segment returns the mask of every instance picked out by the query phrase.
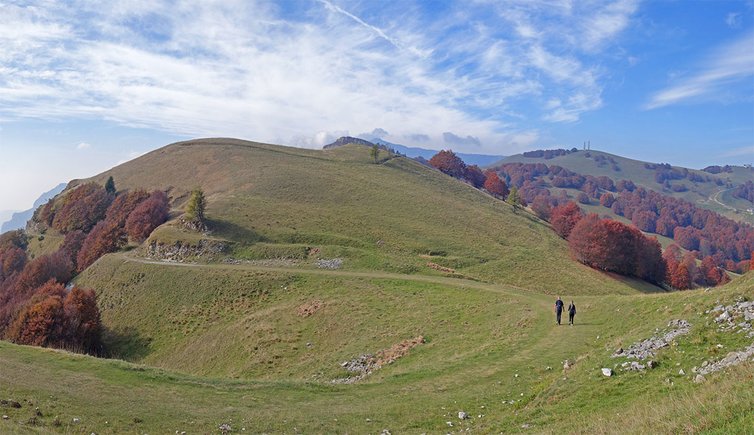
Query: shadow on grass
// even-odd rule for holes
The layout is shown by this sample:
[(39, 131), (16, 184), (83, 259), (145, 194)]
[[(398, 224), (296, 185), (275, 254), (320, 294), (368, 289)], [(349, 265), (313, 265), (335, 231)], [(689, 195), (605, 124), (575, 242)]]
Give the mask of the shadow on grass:
[(642, 293), (666, 293), (669, 291), (646, 281), (633, 277), (624, 276), (616, 273), (610, 272), (603, 272), (613, 278), (638, 291)]
[(267, 242), (268, 240), (254, 231), (236, 224), (226, 221), (220, 220), (208, 219), (207, 224), (213, 234), (221, 238), (231, 241), (238, 242), (242, 244), (252, 244), (258, 242)]
[(109, 329), (103, 330), (103, 340), (104, 346), (103, 357), (110, 358), (120, 359), (128, 361), (137, 361), (147, 356), (151, 351), (150, 349), (151, 339), (143, 337), (135, 328), (129, 327), (115, 331)]

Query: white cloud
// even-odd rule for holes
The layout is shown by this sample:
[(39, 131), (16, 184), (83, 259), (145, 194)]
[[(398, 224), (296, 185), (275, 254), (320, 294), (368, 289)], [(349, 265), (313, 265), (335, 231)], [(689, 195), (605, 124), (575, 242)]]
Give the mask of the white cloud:
[(732, 12), (727, 14), (725, 21), (727, 25), (731, 28), (736, 29), (740, 28), (742, 23), (742, 17), (740, 13)]
[(91, 148), (91, 144), (84, 142), (80, 142), (80, 143), (76, 145), (76, 149), (79, 150), (85, 150)]
[[(716, 93), (727, 86), (734, 85), (746, 79), (754, 76), (754, 31), (725, 46), (721, 47), (707, 59), (706, 64), (689, 77), (680, 77), (669, 87), (652, 95), (645, 107), (649, 109), (653, 109), (692, 100), (706, 98), (714, 98)], [(750, 85), (745, 92), (751, 95)]]
[[(35, 8), (8, 7), (0, 21), (0, 117), (49, 119), (88, 118), (105, 119), (129, 126), (156, 128), (181, 135), (230, 136), (310, 147), (322, 146), (346, 132), (371, 131), (377, 124), (409, 144), (444, 144), (443, 132), (458, 132), (460, 138), (474, 137), (461, 145), (496, 152), (513, 152), (531, 143), (540, 134), (529, 127), (517, 127), (516, 122), (527, 117), (565, 123), (601, 106), (601, 72), (579, 59), (575, 53), (598, 50), (607, 45), (626, 27), (635, 8), (633, 2), (617, 1), (591, 8), (578, 3), (513, 1), (510, 8), (499, 8), (502, 19), (515, 23), (516, 34), (502, 35), (494, 29), (500, 24), (482, 10), (462, 36), (444, 37), (449, 26), (468, 23), (466, 6), (432, 22), (422, 22), (411, 13), (391, 14), (391, 8), (403, 11), (408, 5), (382, 5), (379, 19), (358, 9), (364, 5), (341, 6), (327, 0), (298, 4), (304, 16), (285, 20), (274, 1), (232, 1), (171, 4), (163, 2), (77, 3), (75, 8), (54, 1)], [(512, 101), (535, 101), (541, 114), (513, 113)], [(575, 31), (592, 28), (583, 42), (578, 39)], [(554, 28), (546, 25), (553, 15), (563, 22)], [(558, 106), (546, 106), (555, 97)], [(145, 36), (145, 29), (160, 34)]]

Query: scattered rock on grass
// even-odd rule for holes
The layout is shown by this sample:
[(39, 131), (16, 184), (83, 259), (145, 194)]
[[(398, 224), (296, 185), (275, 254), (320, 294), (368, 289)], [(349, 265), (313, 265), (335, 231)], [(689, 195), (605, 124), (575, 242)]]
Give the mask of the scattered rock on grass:
[(460, 420), (464, 420), (469, 418), (468, 414), (466, 412), (460, 411), (458, 413), (458, 417)]
[(604, 376), (608, 377), (612, 376), (612, 370), (609, 368), (602, 368), (601, 371)]
[[(654, 358), (656, 351), (669, 345), (678, 337), (689, 333), (691, 326), (686, 320), (678, 319), (670, 321), (668, 325), (669, 330), (664, 333), (659, 333), (647, 339), (633, 344), (626, 350), (620, 348), (611, 356), (614, 358), (623, 357), (623, 358), (643, 360)], [(647, 365), (622, 363), (622, 367), (628, 370), (635, 370), (640, 371), (646, 368), (654, 368), (656, 365), (655, 361), (650, 361)]]
[(703, 367), (697, 371), (701, 375), (707, 375), (724, 369), (733, 366), (737, 365), (750, 360), (754, 357), (754, 344), (753, 344), (740, 351), (736, 351), (730, 352), (722, 359), (716, 362), (704, 364), (701, 366)]
[(357, 373), (357, 375), (331, 381), (337, 384), (350, 384), (359, 381), (368, 375), (373, 371), (378, 369), (385, 365), (390, 364), (408, 353), (412, 348), (424, 342), (424, 336), (419, 336), (414, 338), (405, 340), (379, 352), (375, 355), (369, 354), (364, 354), (345, 362), (341, 363), (341, 367), (350, 372)]
[(328, 269), (333, 270), (338, 269), (342, 266), (343, 260), (340, 258), (336, 258), (332, 259), (320, 259), (315, 262), (318, 268)]

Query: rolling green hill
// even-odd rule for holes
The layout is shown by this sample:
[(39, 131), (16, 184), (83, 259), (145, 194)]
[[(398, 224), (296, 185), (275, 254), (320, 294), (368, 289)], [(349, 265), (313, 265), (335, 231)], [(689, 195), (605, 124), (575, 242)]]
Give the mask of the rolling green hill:
[[(405, 158), (383, 155), (379, 164), (371, 163), (367, 147), (348, 146), (322, 152), (226, 139), (209, 139), (172, 144), (92, 178), (101, 183), (112, 174), (119, 189), (167, 189), (173, 201), (173, 219), (157, 229), (143, 246), (102, 257), (75, 279), (76, 284), (96, 289), (110, 360), (0, 342), (0, 406), (0, 433), (62, 432), (67, 433), (211, 433), (228, 423), (233, 433), (377, 433), (518, 432), (527, 429), (536, 432), (743, 432), (754, 427), (750, 411), (754, 401), (751, 363), (707, 376), (705, 384), (694, 384), (691, 368), (752, 344), (746, 335), (719, 331), (707, 309), (753, 295), (754, 275), (750, 273), (715, 291), (663, 292), (648, 284), (597, 272), (570, 259), (566, 244), (543, 222), (450, 177)], [(620, 365), (610, 354), (665, 328), (670, 320), (681, 318), (692, 323), (691, 332), (657, 353), (655, 369), (640, 373), (616, 370), (614, 377), (603, 377), (600, 368)], [(192, 233), (178, 225), (179, 212), (191, 189), (200, 186), (207, 194), (211, 234)], [(579, 306), (575, 326), (556, 326), (552, 310), (555, 292)], [(340, 383), (353, 375), (342, 364), (370, 358), (368, 354), (390, 361), (352, 383)], [(165, 260), (148, 247), (172, 247), (193, 246), (193, 255)], [(60, 239), (51, 235), (33, 246), (40, 252), (49, 251)], [(318, 261), (342, 258), (341, 268), (318, 268)], [(224, 251), (205, 256), (201, 246), (224, 245)], [(459, 420), (461, 410), (471, 418)]]
[[(368, 148), (355, 145), (322, 151), (307, 150), (228, 139), (205, 139), (169, 145), (97, 176), (93, 180), (102, 183), (112, 175), (119, 189), (130, 188), (167, 189), (179, 209), (192, 188), (200, 186), (208, 197), (208, 213), (213, 229), (212, 240), (226, 241), (232, 248), (231, 257), (249, 260), (284, 259), (295, 261), (301, 267), (312, 267), (317, 258), (342, 258), (344, 270), (371, 270), (438, 275), (444, 273), (428, 267), (429, 263), (452, 269), (456, 275), (490, 282), (510, 284), (548, 293), (564, 292), (588, 294), (658, 290), (642, 282), (616, 279), (581, 265), (569, 258), (566, 244), (542, 222), (528, 214), (515, 214), (508, 205), (446, 175), (406, 158), (384, 156), (380, 164), (372, 164)], [(197, 244), (200, 236), (167, 224), (156, 231), (149, 242), (168, 243), (182, 242)]]
[[(404, 300), (383, 299), (384, 285), (374, 288), (370, 279), (393, 279), (423, 283), (443, 280), (461, 287), (500, 285), (524, 291), (581, 295), (650, 293), (660, 290), (649, 283), (594, 271), (569, 258), (566, 244), (546, 224), (526, 213), (516, 213), (506, 204), (448, 176), (404, 158), (388, 158), (380, 164), (372, 164), (366, 147), (349, 146), (327, 151), (311, 151), (225, 140), (206, 140), (172, 145), (95, 177), (97, 181), (112, 175), (120, 188), (169, 189), (178, 205), (193, 186), (203, 186), (209, 201), (208, 215), (214, 230), (211, 237), (181, 229), (175, 220), (158, 229), (146, 243), (201, 245), (202, 240), (227, 244), (231, 248), (211, 261), (189, 257), (186, 264), (145, 259), (146, 249), (105, 256), (78, 277), (77, 282), (98, 292), (108, 350), (117, 357), (200, 375), (249, 378), (274, 378), (282, 376), (304, 379), (335, 368), (332, 358), (343, 358), (356, 351), (352, 336), (360, 324), (366, 337), (385, 333), (373, 329), (380, 323), (363, 312), (379, 305), (386, 323), (396, 315), (404, 320), (416, 311), (415, 326), (427, 322), (426, 314)], [(295, 307), (327, 297), (333, 301), (325, 308), (340, 320), (353, 326), (341, 332), (335, 324), (317, 324), (297, 328)], [(306, 347), (323, 328), (340, 333), (324, 346)], [(318, 268), (318, 260), (340, 258), (344, 265), (336, 271)], [(439, 299), (433, 318), (453, 317), (454, 308), (443, 310)], [(306, 292), (309, 301), (292, 292), (293, 287)], [(391, 345), (383, 340), (375, 340), (373, 349)], [(187, 170), (198, 162), (211, 169)], [(210, 350), (197, 358), (196, 349)]]
[[(528, 163), (544, 163), (548, 165), (557, 165), (584, 175), (606, 176), (616, 181), (623, 179), (631, 180), (637, 185), (668, 195), (682, 199), (719, 213), (732, 219), (754, 224), (754, 216), (745, 210), (752, 208), (752, 204), (730, 195), (730, 186), (754, 179), (754, 170), (740, 166), (733, 167), (733, 172), (729, 173), (711, 174), (700, 170), (688, 169), (689, 172), (701, 176), (721, 179), (725, 184), (720, 186), (713, 182), (693, 182), (688, 179), (672, 180), (671, 185), (685, 185), (688, 190), (684, 192), (675, 192), (656, 182), (654, 170), (645, 168), (646, 162), (631, 159), (595, 150), (583, 151), (583, 150), (549, 159), (525, 157), (521, 154), (507, 157), (495, 165), (515, 162)], [(616, 163), (615, 168), (610, 161), (605, 162), (601, 159), (611, 159)]]

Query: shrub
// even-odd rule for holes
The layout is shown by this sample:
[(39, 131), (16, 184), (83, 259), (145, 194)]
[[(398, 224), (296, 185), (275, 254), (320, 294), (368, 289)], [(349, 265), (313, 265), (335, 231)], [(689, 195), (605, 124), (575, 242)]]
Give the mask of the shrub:
[(7, 336), (13, 343), (40, 346), (56, 346), (61, 343), (64, 329), (64, 314), (63, 303), (60, 297), (50, 296), (39, 302), (30, 305), (24, 308), (9, 329)]
[(65, 340), (67, 345), (80, 349), (88, 353), (98, 353), (101, 346), (101, 325), (100, 314), (97, 305), (96, 295), (94, 291), (82, 289), (78, 287), (74, 287), (68, 294), (63, 303), (65, 319)]

